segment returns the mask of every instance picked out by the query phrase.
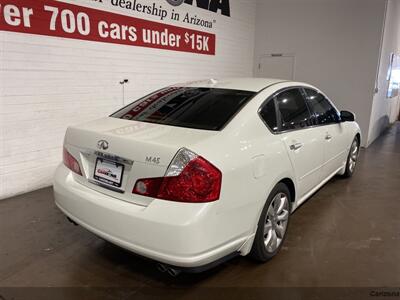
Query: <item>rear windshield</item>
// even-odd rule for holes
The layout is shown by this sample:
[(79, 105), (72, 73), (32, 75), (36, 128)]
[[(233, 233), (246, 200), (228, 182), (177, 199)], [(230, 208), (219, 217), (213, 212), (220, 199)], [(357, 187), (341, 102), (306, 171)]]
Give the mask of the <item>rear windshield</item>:
[(114, 113), (111, 117), (144, 122), (191, 128), (217, 131), (222, 129), (230, 120), (255, 94), (254, 92), (234, 90), (210, 88), (171, 87), (159, 91), (143, 98)]

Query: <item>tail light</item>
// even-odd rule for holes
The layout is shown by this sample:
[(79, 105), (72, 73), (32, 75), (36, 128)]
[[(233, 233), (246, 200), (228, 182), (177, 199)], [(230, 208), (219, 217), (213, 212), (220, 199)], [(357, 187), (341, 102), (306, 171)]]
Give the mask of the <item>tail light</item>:
[(176, 155), (170, 165), (164, 177), (158, 178), (139, 179), (136, 183), (132, 193), (171, 201), (193, 203), (203, 203), (217, 201), (220, 195), (222, 176), (220, 171), (208, 161), (187, 149), (183, 148)]
[(78, 161), (67, 151), (65, 147), (63, 149), (63, 162), (66, 167), (77, 174), (82, 176), (82, 174)]

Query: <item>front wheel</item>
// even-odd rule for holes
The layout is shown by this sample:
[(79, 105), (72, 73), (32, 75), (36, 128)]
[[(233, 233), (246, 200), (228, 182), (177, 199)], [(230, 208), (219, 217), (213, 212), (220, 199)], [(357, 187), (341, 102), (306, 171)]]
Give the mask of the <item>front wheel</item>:
[(353, 176), (357, 164), (359, 153), (360, 147), (360, 143), (357, 137), (354, 138), (348, 157), (346, 165), (346, 169), (344, 174), (343, 177), (348, 178), (352, 177), (352, 174)]
[(269, 196), (261, 214), (254, 242), (250, 255), (258, 261), (265, 262), (275, 256), (279, 251), (285, 239), (286, 233), (288, 227), (291, 208), (290, 192), (287, 186), (280, 182), (272, 191)]

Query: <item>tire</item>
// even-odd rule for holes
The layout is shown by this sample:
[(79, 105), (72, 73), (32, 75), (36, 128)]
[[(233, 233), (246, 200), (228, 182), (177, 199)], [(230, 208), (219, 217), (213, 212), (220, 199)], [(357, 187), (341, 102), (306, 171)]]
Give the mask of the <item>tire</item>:
[(351, 145), (349, 153), (346, 164), (346, 169), (344, 174), (343, 175), (344, 178), (349, 178), (353, 176), (357, 163), (359, 153), (360, 149), (360, 142), (358, 138), (359, 137), (355, 137)]
[[(256, 234), (250, 254), (251, 257), (261, 262), (266, 262), (275, 256), (281, 248), (285, 239), (289, 223), (291, 208), (291, 198), (289, 188), (284, 184), (279, 182), (271, 192), (266, 202), (260, 217)], [(279, 213), (279, 211), (282, 205), (282, 209)], [(276, 245), (274, 240), (276, 237)]]

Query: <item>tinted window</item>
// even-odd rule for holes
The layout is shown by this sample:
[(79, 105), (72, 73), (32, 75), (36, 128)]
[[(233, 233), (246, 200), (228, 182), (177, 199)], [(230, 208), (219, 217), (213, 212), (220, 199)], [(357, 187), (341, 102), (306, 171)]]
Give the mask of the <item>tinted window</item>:
[(141, 99), (129, 105), (116, 113), (112, 115), (112, 117), (130, 120), (190, 128), (210, 130), (221, 130), (238, 111), (254, 96), (254, 92), (234, 90), (206, 88), (193, 88), (171, 87), (159, 91), (151, 95)]
[(276, 97), (278, 108), (280, 114), (281, 126), (281, 131), (303, 128), (312, 125), (312, 118), (305, 101), (304, 97), (299, 89), (293, 89), (281, 93)]
[(314, 90), (306, 89), (307, 99), (310, 107), (316, 118), (316, 121), (318, 125), (337, 123), (340, 120), (340, 116), (336, 109), (330, 104), (329, 100), (326, 99), (324, 95)]
[(266, 105), (264, 105), (260, 112), (260, 115), (261, 117), (271, 130), (275, 132), (278, 131), (277, 120), (274, 100), (270, 100)]

